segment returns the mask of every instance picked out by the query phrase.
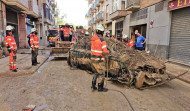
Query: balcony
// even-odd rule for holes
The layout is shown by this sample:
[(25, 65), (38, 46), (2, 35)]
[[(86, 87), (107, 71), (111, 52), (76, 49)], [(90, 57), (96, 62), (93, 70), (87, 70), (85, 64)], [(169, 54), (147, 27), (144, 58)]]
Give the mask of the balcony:
[(100, 7), (100, 3), (103, 3), (105, 1), (103, 0), (96, 0), (95, 3), (96, 7)]
[(136, 11), (140, 9), (140, 0), (127, 0), (126, 3), (126, 10), (128, 11), (132, 11), (132, 12)]
[(39, 12), (37, 2), (37, 0), (28, 0), (28, 3), (29, 9), (26, 13), (29, 15), (34, 16), (32, 17), (38, 18), (39, 16)]
[(28, 0), (3, 0), (4, 3), (11, 6), (16, 9), (20, 11), (27, 11), (28, 9)]
[(89, 20), (88, 23), (88, 25), (91, 25), (91, 20)]
[(104, 20), (104, 13), (105, 12), (101, 11), (99, 12), (98, 12), (96, 21), (98, 22)]
[(88, 4), (92, 4), (92, 1), (94, 0), (88, 0)]
[(94, 24), (95, 23), (95, 19), (94, 16), (91, 20), (91, 24)]
[(110, 15), (110, 19), (115, 20), (119, 18), (124, 17), (131, 13), (130, 11), (122, 10), (118, 10), (116, 11), (111, 14)]
[(45, 3), (50, 9), (50, 4), (49, 0), (43, 0), (44, 5)]

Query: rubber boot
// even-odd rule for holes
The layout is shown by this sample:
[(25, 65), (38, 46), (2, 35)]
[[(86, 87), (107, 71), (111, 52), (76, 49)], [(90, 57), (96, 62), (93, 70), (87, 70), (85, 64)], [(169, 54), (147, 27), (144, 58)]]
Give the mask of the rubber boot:
[(32, 66), (36, 66), (37, 65), (35, 61), (32, 61)]
[(98, 83), (98, 92), (107, 92), (109, 90), (106, 88), (104, 88), (104, 79), (100, 82), (102, 83)]
[(17, 69), (16, 69), (14, 70), (13, 71), (13, 72), (17, 72)]
[(97, 79), (97, 75), (94, 75), (93, 77), (92, 84), (91, 88), (94, 90), (96, 90), (97, 89), (96, 84)]
[(40, 64), (40, 62), (37, 62), (37, 58), (36, 57), (35, 62), (36, 64)]

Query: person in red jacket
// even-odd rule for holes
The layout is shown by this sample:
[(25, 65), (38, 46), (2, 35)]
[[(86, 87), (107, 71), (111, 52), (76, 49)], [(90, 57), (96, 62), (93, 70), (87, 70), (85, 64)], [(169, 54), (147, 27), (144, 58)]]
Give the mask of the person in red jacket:
[(39, 64), (41, 63), (37, 62), (37, 59), (39, 47), (39, 41), (37, 36), (37, 32), (36, 28), (32, 28), (31, 30), (31, 34), (29, 35), (30, 37), (30, 45), (32, 53), (32, 65), (35, 66), (38, 64)]
[(104, 88), (104, 75), (106, 71), (105, 59), (105, 55), (109, 54), (109, 52), (106, 45), (106, 41), (103, 39), (104, 27), (102, 25), (98, 25), (96, 28), (96, 34), (92, 37), (91, 42), (91, 54), (92, 66), (93, 70), (95, 73), (94, 78), (93, 76), (92, 84), (91, 88), (95, 90), (97, 89), (96, 84), (97, 78), (98, 80), (98, 91), (102, 91), (106, 92), (107, 90), (108, 89)]
[(7, 26), (6, 29), (6, 35), (5, 40), (6, 46), (8, 49), (10, 55), (9, 59), (9, 63), (10, 69), (11, 70), (14, 72), (17, 72), (16, 59), (17, 46), (14, 38), (12, 34), (12, 30), (15, 29), (11, 26)]
[(127, 44), (131, 49), (134, 45), (134, 44), (133, 40), (129, 39), (129, 42)]

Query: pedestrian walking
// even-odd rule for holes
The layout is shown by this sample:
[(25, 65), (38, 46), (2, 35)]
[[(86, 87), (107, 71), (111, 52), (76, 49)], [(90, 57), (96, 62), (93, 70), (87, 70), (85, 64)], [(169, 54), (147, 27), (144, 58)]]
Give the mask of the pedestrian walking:
[(106, 92), (107, 90), (108, 89), (104, 88), (104, 82), (106, 69), (105, 58), (105, 54), (106, 56), (109, 52), (106, 45), (106, 41), (103, 38), (104, 31), (104, 27), (102, 25), (98, 25), (96, 28), (96, 34), (92, 37), (91, 42), (91, 53), (92, 67), (95, 72), (95, 75), (93, 77), (92, 84), (91, 88), (95, 90), (97, 89), (96, 84), (97, 78), (98, 80), (98, 91), (102, 92), (102, 91)]
[(17, 72), (16, 59), (17, 45), (13, 36), (12, 31), (14, 30), (13, 26), (10, 26), (10, 25), (6, 27), (6, 34), (5, 39), (6, 47), (8, 48), (9, 54), (10, 55), (9, 58), (9, 67), (11, 71), (16, 72)]
[(35, 66), (38, 64), (39, 64), (41, 63), (37, 62), (37, 59), (39, 47), (39, 41), (37, 36), (37, 32), (36, 28), (32, 28), (31, 31), (30, 38), (30, 42), (32, 57), (32, 65)]
[(138, 37), (137, 38), (136, 46), (137, 50), (143, 51), (141, 50), (145, 49), (143, 47), (145, 46), (143, 46), (146, 42), (146, 38), (144, 37), (139, 33), (137, 33)]

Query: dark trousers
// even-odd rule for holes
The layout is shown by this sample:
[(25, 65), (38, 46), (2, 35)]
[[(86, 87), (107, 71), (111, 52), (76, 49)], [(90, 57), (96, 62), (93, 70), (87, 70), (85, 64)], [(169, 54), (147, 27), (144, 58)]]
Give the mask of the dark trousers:
[(64, 41), (70, 41), (70, 37), (64, 37)]
[(136, 47), (137, 50), (143, 51), (144, 48), (142, 47)]
[(72, 35), (70, 35), (70, 41), (72, 41)]
[(36, 48), (35, 48), (34, 52), (32, 49), (32, 64), (37, 63), (38, 50), (40, 49)]

